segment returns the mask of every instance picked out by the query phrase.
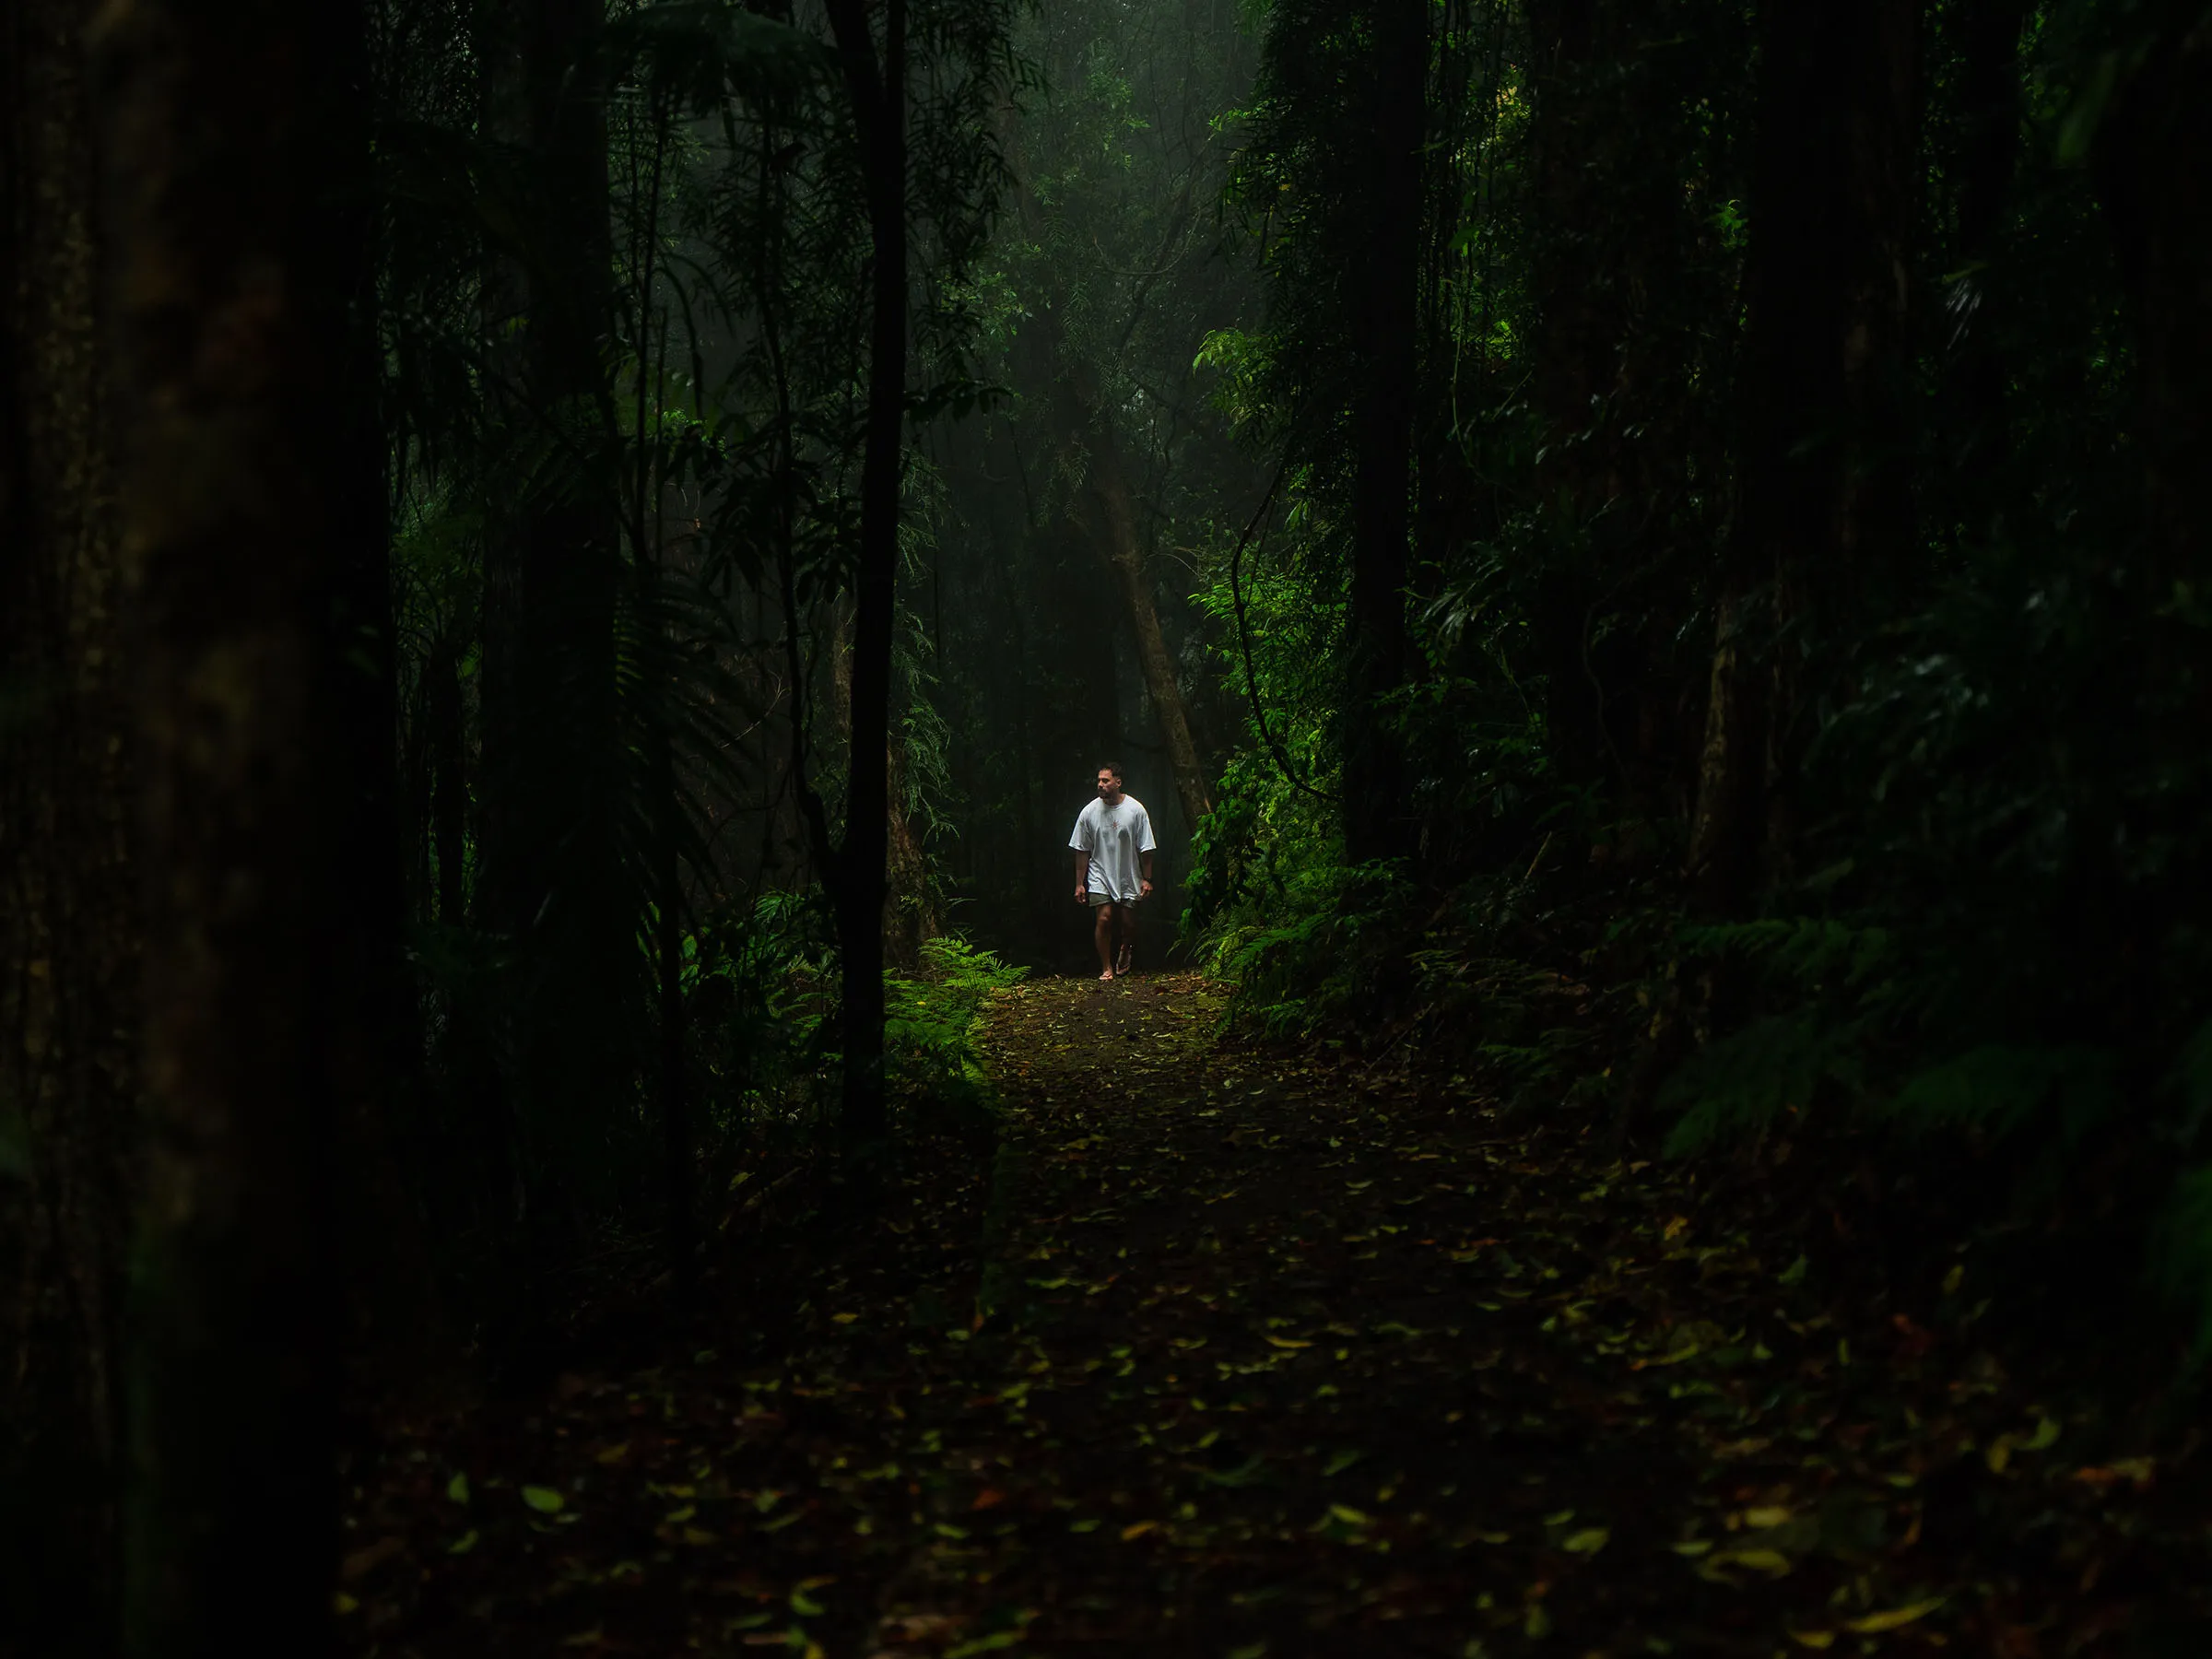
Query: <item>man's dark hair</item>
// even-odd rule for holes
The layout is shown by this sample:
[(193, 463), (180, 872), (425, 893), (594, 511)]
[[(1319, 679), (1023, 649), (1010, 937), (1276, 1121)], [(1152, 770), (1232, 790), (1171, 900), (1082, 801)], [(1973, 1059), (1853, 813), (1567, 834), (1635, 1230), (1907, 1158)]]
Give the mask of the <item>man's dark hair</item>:
[(1098, 770), (1110, 772), (1118, 780), (1124, 776), (1120, 762), (1109, 759), (1100, 762)]

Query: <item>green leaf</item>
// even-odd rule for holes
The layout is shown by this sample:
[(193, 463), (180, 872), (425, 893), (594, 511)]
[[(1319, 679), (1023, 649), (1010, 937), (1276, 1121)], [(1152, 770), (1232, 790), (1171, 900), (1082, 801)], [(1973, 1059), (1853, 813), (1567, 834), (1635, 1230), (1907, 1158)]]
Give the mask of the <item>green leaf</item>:
[(524, 1502), (533, 1510), (547, 1514), (558, 1513), (565, 1508), (565, 1500), (559, 1491), (549, 1488), (535, 1486), (525, 1486), (521, 1488), (521, 1495)]
[(453, 1475), (446, 1486), (445, 1494), (448, 1499), (456, 1503), (465, 1505), (471, 1500), (471, 1490), (469, 1481), (465, 1472), (460, 1472)]

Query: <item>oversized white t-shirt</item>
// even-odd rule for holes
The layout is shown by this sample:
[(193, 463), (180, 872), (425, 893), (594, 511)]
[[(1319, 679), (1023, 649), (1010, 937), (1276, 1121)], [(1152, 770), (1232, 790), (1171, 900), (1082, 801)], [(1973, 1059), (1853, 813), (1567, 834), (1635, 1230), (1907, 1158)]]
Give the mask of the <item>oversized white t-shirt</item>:
[(1147, 810), (1134, 796), (1124, 794), (1119, 806), (1109, 807), (1102, 799), (1094, 798), (1079, 814), (1069, 844), (1070, 850), (1090, 853), (1087, 888), (1091, 894), (1105, 896), (1120, 903), (1135, 903), (1141, 896), (1142, 868), (1140, 853), (1154, 851), (1156, 843)]

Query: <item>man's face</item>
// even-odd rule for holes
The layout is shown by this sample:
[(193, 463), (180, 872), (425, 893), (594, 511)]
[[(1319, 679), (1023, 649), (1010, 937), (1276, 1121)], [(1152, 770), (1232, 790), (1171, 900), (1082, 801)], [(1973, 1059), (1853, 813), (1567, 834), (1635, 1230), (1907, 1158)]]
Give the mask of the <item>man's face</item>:
[(1097, 794), (1102, 799), (1111, 800), (1121, 792), (1121, 781), (1118, 775), (1107, 769), (1101, 769), (1097, 775)]

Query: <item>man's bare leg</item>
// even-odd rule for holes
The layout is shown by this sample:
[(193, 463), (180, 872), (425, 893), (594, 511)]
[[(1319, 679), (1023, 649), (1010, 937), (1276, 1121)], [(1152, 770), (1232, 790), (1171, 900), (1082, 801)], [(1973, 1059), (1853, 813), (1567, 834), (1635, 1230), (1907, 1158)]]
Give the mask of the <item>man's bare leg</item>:
[(1117, 975), (1129, 973), (1133, 971), (1134, 947), (1136, 935), (1136, 917), (1134, 906), (1116, 904), (1115, 908), (1119, 926), (1120, 941), (1116, 957), (1115, 969)]
[(1112, 924), (1113, 913), (1117, 907), (1111, 903), (1095, 905), (1094, 941), (1101, 966), (1100, 980), (1110, 980), (1114, 977)]

